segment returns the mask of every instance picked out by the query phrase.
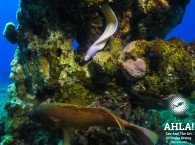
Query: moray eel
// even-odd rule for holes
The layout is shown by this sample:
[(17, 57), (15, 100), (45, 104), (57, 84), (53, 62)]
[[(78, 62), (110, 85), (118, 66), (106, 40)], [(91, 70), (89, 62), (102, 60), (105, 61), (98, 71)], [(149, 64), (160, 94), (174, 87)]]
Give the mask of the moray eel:
[(105, 17), (106, 21), (106, 28), (101, 36), (90, 46), (84, 59), (86, 61), (87, 61), (92, 57), (99, 51), (103, 49), (106, 44), (106, 43), (109, 39), (115, 32), (116, 31), (118, 26), (118, 22), (116, 17), (114, 13), (108, 4), (103, 4), (101, 8), (101, 10)]
[(72, 129), (85, 129), (92, 126), (118, 127), (122, 130), (120, 131), (126, 130), (124, 129), (130, 130), (135, 134), (142, 144), (143, 145), (153, 145), (157, 142), (158, 136), (157, 134), (145, 128), (129, 123), (113, 114), (105, 108), (103, 107), (89, 107), (91, 106), (86, 107), (74, 105), (66, 104), (55, 103), (51, 103), (49, 104), (39, 105), (33, 108), (28, 114), (29, 119), (33, 121), (49, 127), (56, 128), (62, 128), (64, 133), (63, 144), (64, 145), (70, 145), (70, 140), (69, 131)]

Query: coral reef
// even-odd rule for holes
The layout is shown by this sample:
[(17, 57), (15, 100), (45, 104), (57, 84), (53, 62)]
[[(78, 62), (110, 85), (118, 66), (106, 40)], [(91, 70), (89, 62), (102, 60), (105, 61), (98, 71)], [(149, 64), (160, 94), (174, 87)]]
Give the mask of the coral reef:
[(138, 11), (132, 18), (134, 22), (137, 24), (132, 26), (132, 36), (143, 39), (150, 40), (156, 38), (156, 37), (161, 38), (165, 37), (168, 32), (179, 23), (180, 23), (183, 17), (183, 15), (185, 11), (186, 4), (188, 4), (189, 0), (178, 1), (172, 0), (140, 0), (135, 2), (135, 6), (134, 8)]
[(190, 44), (189, 42), (189, 45), (187, 49), (187, 50), (189, 54), (189, 56), (192, 56), (190, 57), (195, 58), (195, 42), (191, 42)]
[(0, 99), (1, 97), (0, 102), (0, 142), (2, 141), (2, 137), (6, 135), (5, 128), (6, 121), (5, 123), (5, 121), (7, 114), (6, 110), (4, 108), (6, 103), (10, 101), (9, 100), (7, 92), (7, 84), (1, 84), (0, 87)]
[(93, 59), (93, 62), (95, 66), (93, 66), (97, 68), (96, 69), (98, 72), (104, 74), (102, 75), (112, 76), (116, 73), (117, 69), (116, 63), (111, 54), (107, 52), (100, 52), (98, 53), (97, 53)]
[[(41, 144), (49, 145), (57, 144), (62, 137), (61, 130), (53, 130), (34, 123), (28, 119), (27, 114), (35, 105), (49, 102), (68, 103), (84, 105), (88, 105), (95, 101), (99, 101), (101, 105), (109, 109), (118, 116), (141, 126), (146, 126), (159, 133), (158, 121), (159, 115), (153, 112), (148, 114), (146, 110), (141, 110), (147, 105), (143, 103), (135, 104), (139, 97), (161, 100), (171, 94), (178, 93), (182, 93), (188, 95), (192, 92), (195, 86), (194, 67), (194, 57), (190, 53), (193, 47), (179, 39), (173, 38), (167, 41), (162, 40), (171, 29), (181, 22), (188, 0), (177, 1), (173, 0), (147, 0), (149, 1), (103, 0), (62, 1), (56, 0), (53, 1), (45, 0), (36, 1), (32, 0), (21, 0), (19, 9), (17, 12), (17, 19), (19, 23), (17, 29), (12, 23), (8, 23), (5, 28), (4, 35), (10, 42), (18, 44), (11, 66), (10, 78), (15, 82), (9, 86), (9, 94), (10, 100), (5, 107), (8, 113), (6, 119), (5, 130), (6, 134), (1, 143), (3, 145), (31, 144), (36, 145)], [(92, 144), (139, 144), (139, 141), (132, 132), (125, 133), (121, 133), (119, 129), (113, 128), (91, 128), (87, 131), (80, 130), (72, 136), (71, 140), (72, 144), (79, 144), (83, 145)], [(106, 26), (105, 19), (100, 10), (101, 5), (108, 2), (119, 22), (119, 26), (115, 33), (107, 43), (105, 48), (96, 54), (91, 61), (85, 63), (84, 58), (89, 47), (103, 32)], [(75, 39), (79, 44), (78, 49), (73, 51), (72, 43)], [(143, 111), (145, 115), (140, 116)], [(159, 39), (153, 39), (159, 37)]]
[(19, 37), (18, 34), (16, 30), (15, 24), (11, 22), (10, 22), (8, 23), (7, 23), (3, 32), (3, 34), (9, 42), (13, 43), (14, 44), (18, 44), (19, 40), (18, 41)]
[[(139, 68), (141, 66), (144, 73), (143, 75), (141, 71), (139, 73), (138, 69), (136, 72), (141, 75), (144, 76), (141, 80), (134, 82), (134, 88), (135, 86), (134, 92), (138, 92), (140, 94), (145, 94), (146, 96), (165, 97), (175, 92), (190, 93), (189, 89), (193, 90), (194, 84), (194, 60), (190, 57), (185, 49), (187, 49), (187, 44), (181, 40), (176, 38), (172, 38), (171, 40), (165, 41), (158, 39), (149, 42), (143, 41), (132, 42), (132, 44), (127, 45), (127, 48), (123, 49), (119, 58), (120, 66), (122, 63), (122, 69), (126, 70), (131, 76), (131, 78), (129, 78), (130, 76), (126, 74), (126, 79), (131, 79), (136, 78), (131, 74), (134, 73), (134, 69), (132, 67), (130, 73), (127, 71), (128, 65), (132, 65), (131, 61), (143, 60), (146, 62), (146, 71), (144, 65), (139, 64)], [(126, 61), (121, 63), (121, 59)]]

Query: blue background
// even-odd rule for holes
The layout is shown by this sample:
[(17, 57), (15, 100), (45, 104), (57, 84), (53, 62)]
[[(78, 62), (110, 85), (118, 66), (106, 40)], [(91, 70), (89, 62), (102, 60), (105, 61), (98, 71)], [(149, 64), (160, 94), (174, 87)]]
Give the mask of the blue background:
[(13, 22), (17, 27), (16, 12), (19, 6), (19, 1), (13, 0), (0, 0), (0, 7), (1, 5), (0, 12), (0, 84), (4, 83), (8, 83), (10, 82), (9, 75), (11, 69), (10, 65), (11, 61), (13, 58), (14, 53), (17, 46), (18, 45), (14, 45), (8, 42), (3, 35), (3, 33), (4, 27), (7, 22)]
[[(0, 14), (0, 84), (9, 83), (12, 81), (9, 78), (9, 74), (11, 69), (10, 64), (13, 58), (15, 50), (17, 46), (17, 45), (10, 44), (4, 37), (3, 35), (3, 31), (4, 27), (7, 22), (13, 22), (17, 27), (16, 12), (19, 6), (19, 1), (13, 0), (0, 0), (0, 7), (1, 5)], [(195, 10), (193, 10), (195, 7), (195, 0), (191, 0), (190, 4), (187, 7), (186, 12), (184, 16), (184, 18), (181, 24), (179, 24), (176, 28), (172, 30), (170, 34), (167, 35), (166, 39), (170, 38), (171, 36), (175, 36), (183, 39), (188, 42), (195, 41), (195, 15), (194, 17)]]

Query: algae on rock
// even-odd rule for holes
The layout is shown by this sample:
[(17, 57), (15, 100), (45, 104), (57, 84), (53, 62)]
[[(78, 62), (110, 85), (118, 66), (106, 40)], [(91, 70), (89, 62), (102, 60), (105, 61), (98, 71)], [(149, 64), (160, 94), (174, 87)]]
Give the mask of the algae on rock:
[[(145, 60), (147, 67), (144, 77), (138, 81), (134, 83), (134, 87), (136, 86), (136, 90), (134, 89), (134, 93), (136, 93), (149, 96), (164, 98), (171, 94), (178, 93), (190, 94), (194, 87), (194, 76), (195, 70), (194, 72), (195, 67), (193, 63), (194, 60), (189, 56), (186, 50), (187, 44), (179, 39), (173, 38), (167, 41), (159, 39), (154, 40), (149, 42), (143, 41), (136, 41), (136, 46), (131, 50), (126, 52), (125, 54), (121, 53), (123, 55), (125, 55), (123, 59), (126, 61), (130, 58), (134, 60), (141, 59)], [(126, 63), (119, 60), (120, 64)], [(127, 51), (124, 48), (123, 51)], [(129, 64), (124, 64), (127, 65)]]

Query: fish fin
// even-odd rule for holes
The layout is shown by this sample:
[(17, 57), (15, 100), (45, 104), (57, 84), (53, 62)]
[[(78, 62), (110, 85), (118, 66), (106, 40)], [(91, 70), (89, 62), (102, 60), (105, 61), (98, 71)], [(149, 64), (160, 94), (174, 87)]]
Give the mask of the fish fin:
[(119, 126), (119, 127), (122, 133), (123, 131), (124, 133), (125, 128), (123, 123), (119, 121), (117, 117), (113, 114), (111, 112), (111, 114)]
[(101, 107), (101, 109), (113, 117), (117, 123), (121, 131), (124, 132), (125, 128), (123, 122), (120, 121), (119, 118), (112, 113), (107, 109), (103, 107)]
[(127, 122), (125, 125), (125, 128), (128, 129), (129, 129), (135, 133), (138, 138), (139, 140), (140, 138), (141, 143), (144, 145), (155, 145), (157, 143), (158, 139), (158, 135), (154, 132), (150, 130), (143, 127), (138, 126)]
[(67, 129), (63, 129), (63, 141), (61, 142), (60, 140), (61, 144), (58, 143), (58, 145), (70, 145), (70, 131)]

